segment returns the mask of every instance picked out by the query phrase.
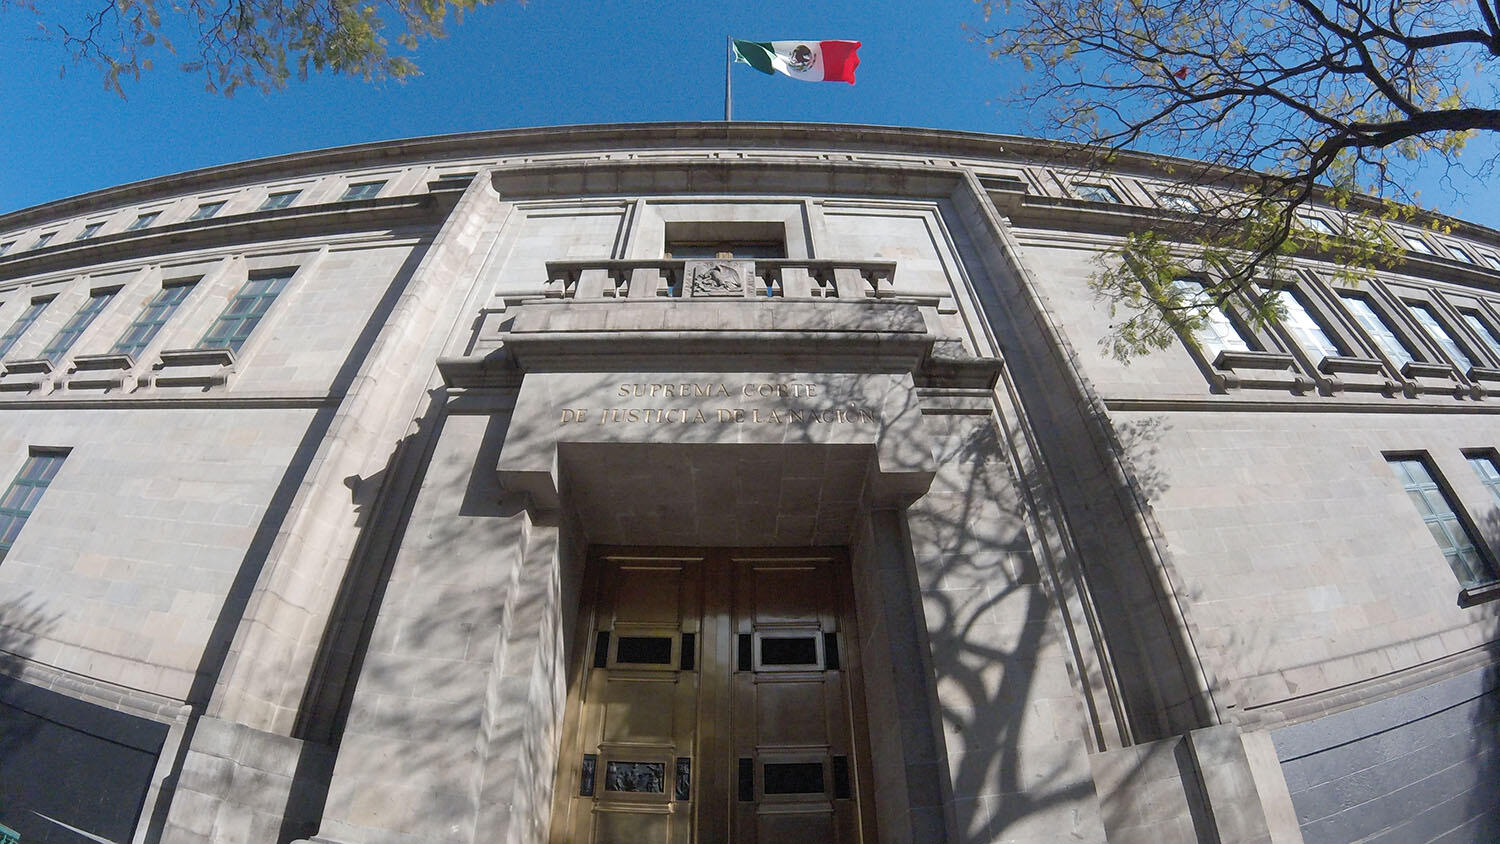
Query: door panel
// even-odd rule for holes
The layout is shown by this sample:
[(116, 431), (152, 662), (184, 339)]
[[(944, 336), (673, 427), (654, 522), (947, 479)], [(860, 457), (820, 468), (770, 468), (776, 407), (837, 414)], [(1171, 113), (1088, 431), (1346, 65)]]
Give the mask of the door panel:
[(554, 844), (725, 842), (752, 844), (872, 841), (868, 792), (862, 707), (851, 694), (854, 634), (844, 559), (837, 553), (795, 554), (707, 550), (653, 555), (633, 550), (626, 552), (599, 551), (592, 558), (579, 641), (592, 644), (581, 657), (580, 682), (570, 692), (552, 828)]

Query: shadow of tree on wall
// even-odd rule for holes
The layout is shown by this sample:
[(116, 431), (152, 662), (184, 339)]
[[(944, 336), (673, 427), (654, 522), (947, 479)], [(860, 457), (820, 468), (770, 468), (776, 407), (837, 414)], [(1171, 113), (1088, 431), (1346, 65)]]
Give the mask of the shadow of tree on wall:
[[(941, 693), (938, 699), (946, 742), (959, 834), (980, 840), (1088, 836), (1086, 802), (1094, 799), (1095, 783), (1087, 757), (1102, 749), (1096, 713), (1088, 711), (1086, 683), (1062, 615), (1059, 576), (1045, 555), (1039, 562), (1034, 549), (1046, 550), (1030, 535), (1037, 527), (1022, 495), (1023, 487), (994, 422), (987, 420), (961, 436), (948, 438), (938, 450), (940, 476), (933, 489), (949, 507), (917, 503), (907, 515), (913, 534), (937, 552), (929, 564), (917, 550), (928, 640)], [(1149, 419), (1122, 436), (1144, 490), (1164, 492), (1168, 480), (1150, 462), (1161, 425)], [(1145, 759), (1117, 770), (1109, 786), (1128, 793), (1145, 771)], [(963, 476), (962, 487), (938, 489), (943, 477)], [(980, 532), (985, 524), (1005, 526), (993, 534)], [(1099, 818), (1108, 829), (1113, 818)], [(1113, 807), (1101, 800), (1105, 814)]]

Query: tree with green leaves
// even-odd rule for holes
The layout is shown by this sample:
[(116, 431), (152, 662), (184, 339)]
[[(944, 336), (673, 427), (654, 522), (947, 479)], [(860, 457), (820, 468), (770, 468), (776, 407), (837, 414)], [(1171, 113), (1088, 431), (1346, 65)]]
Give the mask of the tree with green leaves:
[[(1178, 165), (1171, 178), (1204, 186), (1211, 205), (1153, 230), (1130, 234), (1119, 251), (1105, 258), (1092, 284), (1118, 317), (1110, 348), (1121, 359), (1166, 345), (1203, 322), (1208, 307), (1233, 303), (1254, 322), (1277, 317), (1277, 297), (1254, 292), (1287, 284), (1292, 257), (1311, 253), (1341, 265), (1354, 277), (1377, 266), (1399, 263), (1404, 251), (1390, 239), (1383, 223), (1398, 218), (1433, 226), (1446, 225), (1440, 216), (1417, 212), (1407, 186), (1415, 166), (1451, 167), (1474, 133), (1500, 129), (1500, 20), (1493, 0), (1146, 0), (979, 0), (989, 32), (980, 36), (995, 59), (1019, 61), (1031, 80), (1014, 98), (1041, 121), (1040, 130), (1087, 143), (1106, 167), (1111, 153), (1131, 147), (1193, 159), (1202, 165)], [(1332, 233), (1311, 229), (1299, 211), (1311, 203), (1339, 208), (1347, 228)], [(1207, 294), (1185, 299), (1170, 282), (1190, 274), (1208, 282)], [(1493, 170), (1494, 160), (1479, 163), (1484, 173)]]
[(105, 87), (124, 96), (124, 83), (138, 79), (162, 54), (172, 56), (184, 71), (203, 74), (207, 91), (229, 95), (244, 87), (266, 91), (282, 88), (295, 75), (305, 79), (309, 72), (328, 72), (371, 80), (406, 78), (420, 72), (409, 56), (391, 54), (391, 44), (412, 52), (424, 38), (443, 37), (450, 16), (460, 21), (465, 12), (495, 0), (185, 0), (101, 0), (81, 10), (74, 4), (54, 5), (33, 0), (0, 0), (0, 10), (31, 14), (41, 38), (58, 42), (70, 60), (100, 69)]

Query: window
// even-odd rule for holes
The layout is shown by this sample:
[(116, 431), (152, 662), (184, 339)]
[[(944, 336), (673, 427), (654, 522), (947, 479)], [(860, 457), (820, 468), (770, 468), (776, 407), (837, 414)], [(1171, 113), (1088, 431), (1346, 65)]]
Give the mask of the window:
[(1160, 201), (1163, 206), (1172, 210), (1188, 213), (1201, 213), (1203, 209), (1199, 203), (1191, 197), (1181, 194), (1161, 194)]
[(1415, 302), (1405, 302), (1409, 312), (1430, 338), (1441, 347), (1450, 360), (1463, 371), (1468, 371), (1473, 365), (1472, 361), (1448, 331), (1441, 323), (1428, 305)]
[(15, 241), (10, 241), (6, 242), (0, 243), (0, 255), (4, 255), (14, 245)]
[(103, 221), (89, 223), (84, 226), (82, 230), (75, 236), (74, 241), (80, 241), (91, 238), (98, 233), (104, 224)]
[(340, 201), (362, 200), (375, 197), (384, 185), (386, 181), (375, 181), (369, 182), (350, 184), (341, 197)]
[(1469, 264), (1476, 264), (1478, 263), (1472, 254), (1466, 248), (1454, 243), (1443, 243), (1447, 250), (1457, 259)]
[(58, 451), (33, 451), (11, 484), (0, 504), (0, 560), (4, 559), (13, 545), (19, 533), (63, 463), (67, 453)]
[(1468, 462), (1479, 478), (1481, 482), (1489, 491), (1496, 504), (1500, 506), (1500, 465), (1497, 465), (1493, 452), (1482, 454), (1467, 454)]
[(1298, 215), (1296, 219), (1298, 224), (1302, 227), (1320, 234), (1327, 235), (1335, 235), (1333, 227), (1326, 220), (1319, 216), (1311, 215)]
[(1173, 287), (1182, 297), (1185, 304), (1204, 308), (1202, 322), (1193, 332), (1194, 341), (1210, 360), (1215, 358), (1223, 350), (1248, 351), (1249, 347), (1245, 339), (1220, 307), (1213, 305), (1203, 283), (1197, 279), (1183, 278), (1173, 281)]
[(160, 216), (160, 212), (154, 211), (139, 215), (126, 229), (126, 231), (135, 231), (143, 229), (149, 226)]
[(1282, 323), (1293, 335), (1299, 345), (1313, 357), (1317, 358), (1333, 356), (1339, 356), (1342, 352), (1338, 345), (1332, 340), (1322, 326), (1307, 310), (1298, 296), (1290, 291), (1282, 290), (1275, 293), (1275, 300), (1285, 313)]
[(260, 274), (253, 274), (236, 294), (199, 344), (199, 348), (225, 348), (238, 351), (294, 273), (294, 269), (289, 268)]
[(1412, 353), (1386, 322), (1374, 309), (1367, 299), (1359, 294), (1347, 293), (1339, 293), (1349, 311), (1391, 361), (1398, 367), (1414, 360)]
[(129, 354), (134, 359), (140, 356), (179, 306), (187, 297), (198, 280), (198, 278), (168, 282), (141, 311), (110, 351), (115, 354)]
[(1389, 464), (1413, 503), (1461, 584), (1467, 586), (1493, 580), (1492, 567), (1479, 550), (1470, 529), (1460, 520), (1448, 495), (1439, 485), (1425, 459), (1418, 457), (1386, 457)]
[(1462, 310), (1460, 315), (1489, 350), (1496, 360), (1500, 360), (1500, 340), (1484, 319), (1476, 311)]
[(1401, 237), (1403, 242), (1410, 250), (1424, 254), (1430, 255), (1435, 254), (1431, 246), (1419, 236), (1412, 234), (1402, 234)]
[(198, 205), (197, 209), (188, 217), (189, 221), (205, 220), (214, 217), (224, 206), (226, 201), (216, 201)]
[[(1492, 253), (1482, 253), (1484, 260), (1494, 269), (1500, 270), (1500, 257)], [(0, 254), (4, 253), (3, 245), (0, 245)]]
[(104, 309), (115, 294), (114, 290), (93, 292), (88, 300), (63, 326), (43, 350), (42, 356), (56, 364), (91, 323)]
[(290, 206), (300, 194), (299, 190), (279, 192), (269, 194), (261, 204), (258, 210), (272, 210), (281, 209)]
[(38, 318), (52, 300), (48, 299), (34, 300), (4, 335), (0, 337), (0, 358), (4, 357)]
[(701, 259), (724, 258), (747, 259), (777, 259), (785, 257), (785, 245), (778, 241), (753, 242), (749, 241), (670, 241), (665, 244), (665, 257), (675, 259)]
[(1080, 198), (1089, 201), (1120, 204), (1121, 200), (1118, 194), (1109, 186), (1103, 184), (1079, 182), (1072, 185), (1075, 192)]
[(47, 245), (52, 239), (55, 236), (56, 232), (49, 232), (39, 235), (36, 241), (33, 245), (32, 249), (39, 249)]

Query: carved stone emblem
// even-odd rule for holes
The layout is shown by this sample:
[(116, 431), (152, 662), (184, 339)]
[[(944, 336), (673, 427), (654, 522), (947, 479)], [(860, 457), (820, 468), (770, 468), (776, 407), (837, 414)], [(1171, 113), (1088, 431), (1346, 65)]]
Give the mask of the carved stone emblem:
[(689, 283), (690, 296), (697, 297), (731, 296), (739, 297), (744, 295), (746, 277), (750, 275), (750, 262), (714, 261), (690, 262), (686, 267)]

